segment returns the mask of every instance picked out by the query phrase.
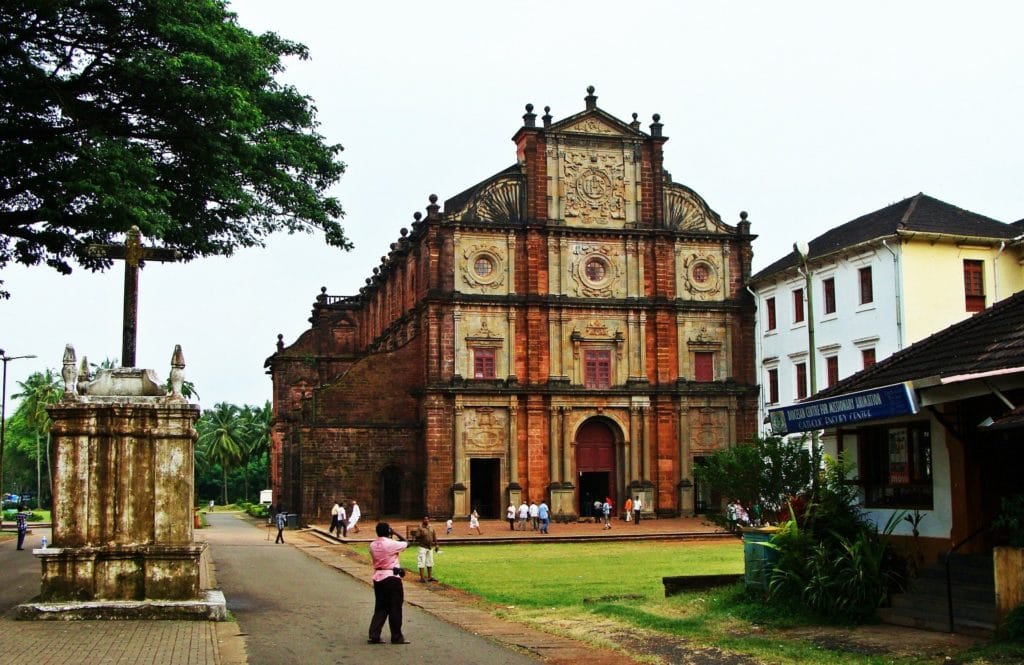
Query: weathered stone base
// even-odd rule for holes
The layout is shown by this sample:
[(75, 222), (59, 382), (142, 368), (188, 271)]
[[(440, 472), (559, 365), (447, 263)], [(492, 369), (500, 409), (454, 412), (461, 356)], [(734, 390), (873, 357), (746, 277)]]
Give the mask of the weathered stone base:
[(186, 545), (146, 545), (35, 549), (32, 553), (41, 559), (42, 567), (40, 598), (42, 602), (131, 601), (155, 600), (190, 601), (201, 597), (201, 560), (207, 547), (206, 542)]
[(15, 608), (16, 618), (23, 620), (140, 620), (144, 619), (226, 621), (226, 602), (223, 593), (218, 590), (206, 590), (201, 598), (186, 600), (109, 600), (25, 603)]

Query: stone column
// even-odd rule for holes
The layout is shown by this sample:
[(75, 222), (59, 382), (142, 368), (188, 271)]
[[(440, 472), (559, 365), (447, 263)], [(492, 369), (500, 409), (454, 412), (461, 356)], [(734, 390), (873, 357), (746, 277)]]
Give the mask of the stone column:
[(678, 455), (679, 479), (677, 484), (679, 505), (678, 510), (680, 515), (694, 514), (692, 464), (689, 435), (689, 424), (687, 416), (688, 408), (685, 399), (681, 399), (678, 408)]
[(516, 326), (517, 318), (515, 310), (510, 309), (507, 316), (508, 322), (508, 330), (507, 343), (508, 347), (507, 356), (507, 375), (510, 382), (517, 379), (516, 371)]
[(561, 475), (559, 469), (559, 441), (561, 429), (560, 424), (560, 408), (554, 405), (550, 407), (549, 438), (549, 483), (554, 486), (559, 480)]
[(631, 405), (630, 410), (630, 429), (629, 438), (631, 443), (630, 450), (630, 485), (634, 484), (642, 480), (641, 475), (642, 471), (640, 465), (639, 453), (642, 442), (639, 429), (639, 417), (640, 407), (636, 405)]
[(572, 449), (573, 451), (572, 436), (570, 431), (571, 425), (571, 407), (562, 407), (561, 412), (561, 420), (562, 430), (561, 434), (562, 460), (561, 479), (563, 483), (573, 484), (571, 475), (573, 467), (572, 458)]
[(640, 407), (640, 425), (642, 432), (643, 449), (642, 478), (643, 481), (650, 481), (651, 477), (651, 462), (652, 454), (651, 450), (650, 423), (650, 407)]
[(513, 484), (518, 484), (518, 425), (517, 421), (518, 407), (517, 398), (511, 397), (509, 405), (508, 438), (509, 470), (509, 481)]

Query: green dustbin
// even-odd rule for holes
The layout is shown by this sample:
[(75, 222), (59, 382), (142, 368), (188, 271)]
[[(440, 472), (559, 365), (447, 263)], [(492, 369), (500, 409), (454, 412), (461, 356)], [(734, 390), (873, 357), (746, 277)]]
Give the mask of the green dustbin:
[(298, 514), (292, 513), (287, 513), (287, 525), (289, 529), (298, 529)]
[(778, 531), (778, 527), (762, 527), (758, 528), (741, 528), (743, 534), (744, 554), (745, 585), (747, 589), (755, 588), (763, 591), (767, 591), (769, 575), (778, 559), (778, 553), (774, 548), (766, 547), (763, 543), (769, 542), (772, 536)]

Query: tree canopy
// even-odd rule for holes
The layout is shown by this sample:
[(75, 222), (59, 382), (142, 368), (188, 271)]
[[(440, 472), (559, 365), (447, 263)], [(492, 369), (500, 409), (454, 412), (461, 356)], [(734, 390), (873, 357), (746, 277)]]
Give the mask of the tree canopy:
[(273, 78), (283, 70), (282, 57), (308, 58), (306, 47), (268, 32), (258, 36), (241, 27), (222, 0), (7, 0), (0, 4), (0, 268), (13, 261), (29, 265), (45, 264), (67, 275), (73, 261), (91, 270), (108, 268), (111, 260), (88, 255), (86, 245), (112, 242), (135, 224), (145, 235), (179, 251), (184, 259), (233, 253), (237, 248), (262, 245), (274, 231), (323, 231), (328, 244), (348, 250), (351, 246), (339, 222), (343, 212), (338, 201), (325, 193), (344, 173), (340, 145), (329, 145), (318, 132), (312, 99)]

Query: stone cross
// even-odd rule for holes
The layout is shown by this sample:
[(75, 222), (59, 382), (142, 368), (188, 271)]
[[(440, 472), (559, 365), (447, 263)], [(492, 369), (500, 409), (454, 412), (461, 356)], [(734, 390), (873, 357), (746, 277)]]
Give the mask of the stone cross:
[(135, 366), (136, 359), (137, 314), (138, 310), (138, 279), (139, 269), (145, 260), (151, 260), (165, 262), (175, 261), (181, 258), (181, 254), (176, 250), (161, 248), (144, 247), (141, 243), (141, 234), (138, 226), (132, 226), (127, 234), (124, 245), (110, 245), (94, 244), (86, 246), (85, 251), (91, 257), (111, 259), (121, 259), (125, 261), (124, 297), (123, 308), (122, 367), (131, 368)]

